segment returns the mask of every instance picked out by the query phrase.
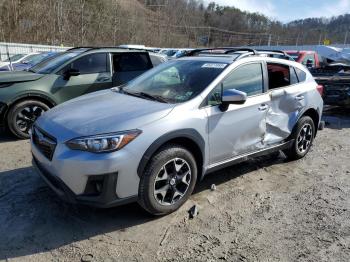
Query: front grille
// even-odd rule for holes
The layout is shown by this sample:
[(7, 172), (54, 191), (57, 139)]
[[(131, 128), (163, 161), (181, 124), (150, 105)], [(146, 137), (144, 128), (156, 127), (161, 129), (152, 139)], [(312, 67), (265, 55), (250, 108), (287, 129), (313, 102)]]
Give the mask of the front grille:
[(51, 161), (57, 144), (56, 140), (52, 137), (38, 128), (34, 126), (32, 130), (32, 136), (33, 142), (37, 147), (42, 154)]

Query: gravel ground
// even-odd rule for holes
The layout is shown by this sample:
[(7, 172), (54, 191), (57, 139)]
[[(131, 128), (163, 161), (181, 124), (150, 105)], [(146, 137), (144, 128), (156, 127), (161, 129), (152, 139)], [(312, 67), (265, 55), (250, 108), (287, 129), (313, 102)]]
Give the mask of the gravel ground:
[[(192, 197), (179, 211), (167, 216), (158, 218), (151, 217), (136, 204), (104, 210), (69, 205), (61, 202), (41, 180), (31, 167), (30, 147), (28, 141), (16, 141), (0, 133), (0, 260), (21, 261), (194, 261), (350, 261), (350, 116), (349, 111), (330, 110), (325, 117), (328, 124), (325, 130), (321, 131), (315, 141), (314, 146), (306, 158), (293, 162), (287, 162), (282, 153), (255, 159), (212, 174), (201, 183)], [(199, 215), (189, 220), (187, 211), (195, 204), (199, 209)], [(211, 184), (216, 184), (216, 191), (210, 191)]]

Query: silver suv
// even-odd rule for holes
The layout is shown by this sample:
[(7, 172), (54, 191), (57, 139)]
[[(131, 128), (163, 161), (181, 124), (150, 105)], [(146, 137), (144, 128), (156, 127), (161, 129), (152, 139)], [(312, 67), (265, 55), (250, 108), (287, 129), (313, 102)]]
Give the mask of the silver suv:
[(164, 63), (122, 86), (82, 96), (53, 108), (38, 119), (31, 132), (33, 163), (43, 178), (58, 195), (67, 201), (101, 207), (109, 207), (136, 201), (149, 212), (156, 215), (167, 214), (176, 210), (189, 198), (197, 182), (211, 172), (255, 156), (281, 150), (291, 159), (300, 159), (308, 153), (318, 129), (323, 107), (320, 88), (304, 66), (293, 61), (272, 57), (267, 53), (246, 49), (240, 50), (220, 50), (219, 54), (212, 50), (196, 50), (184, 58)]

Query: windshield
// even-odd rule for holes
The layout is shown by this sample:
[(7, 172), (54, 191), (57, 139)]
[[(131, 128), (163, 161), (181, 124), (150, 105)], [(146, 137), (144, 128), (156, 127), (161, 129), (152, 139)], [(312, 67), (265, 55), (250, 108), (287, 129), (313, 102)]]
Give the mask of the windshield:
[(49, 74), (53, 72), (56, 69), (71, 59), (82, 53), (80, 52), (63, 52), (49, 59), (45, 60), (33, 67), (31, 67), (30, 71), (41, 74)]
[(125, 93), (151, 96), (170, 103), (180, 103), (188, 101), (198, 95), (229, 65), (225, 63), (216, 63), (205, 61), (183, 60), (175, 60), (163, 64), (147, 72), (125, 85), (122, 89)]
[(17, 61), (18, 60), (25, 56), (25, 54), (17, 54), (10, 57), (10, 59), (3, 60), (5, 61), (3, 62), (10, 62), (10, 60), (11, 58), (11, 62)]
[(30, 57), (25, 59), (23, 62), (30, 64), (35, 65), (39, 63), (45, 59), (50, 57), (54, 55), (56, 53), (42, 53), (40, 54), (34, 55)]

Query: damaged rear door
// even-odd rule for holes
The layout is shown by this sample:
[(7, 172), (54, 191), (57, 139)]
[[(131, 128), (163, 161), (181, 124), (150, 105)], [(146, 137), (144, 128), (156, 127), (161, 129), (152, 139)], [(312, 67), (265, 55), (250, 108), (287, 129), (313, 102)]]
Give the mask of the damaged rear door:
[(269, 109), (267, 113), (266, 122), (266, 134), (263, 142), (268, 145), (279, 143), (286, 139), (291, 133), (297, 121), (301, 111), (305, 108), (308, 89), (306, 82), (305, 84), (306, 73), (299, 69), (286, 64), (271, 62), (267, 62), (269, 88), (269, 92), (271, 100)]
[(264, 147), (263, 140), (265, 133), (265, 121), (270, 99), (268, 94), (264, 92), (263, 63), (259, 62), (254, 62), (241, 65), (235, 69), (222, 81), (222, 89), (235, 89), (247, 93), (248, 99), (243, 105), (231, 104), (226, 111), (221, 111), (219, 105), (221, 101), (221, 83), (211, 92), (208, 98), (208, 102), (209, 106), (205, 108), (208, 116), (208, 133), (210, 156), (210, 163), (214, 164), (218, 162), (223, 161), (244, 153), (251, 152)]

